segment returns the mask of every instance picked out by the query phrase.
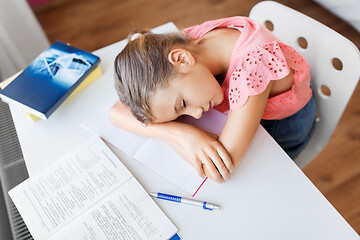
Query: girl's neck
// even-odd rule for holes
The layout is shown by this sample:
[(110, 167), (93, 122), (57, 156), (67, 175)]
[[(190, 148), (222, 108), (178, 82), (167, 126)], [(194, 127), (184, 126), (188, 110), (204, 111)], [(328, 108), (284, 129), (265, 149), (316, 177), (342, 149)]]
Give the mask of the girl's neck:
[(220, 48), (214, 48), (214, 43), (211, 41), (205, 40), (207, 41), (203, 41), (199, 42), (198, 49), (197, 47), (196, 61), (201, 64), (207, 67), (213, 75), (217, 75), (224, 74), (224, 73), (228, 68), (227, 60)]
[(240, 34), (239, 30), (228, 29), (222, 28), (224, 29), (216, 29), (209, 32), (199, 39), (193, 41), (197, 47), (197, 52), (196, 56), (198, 62), (206, 66), (214, 76), (219, 75), (226, 75), (230, 62), (234, 46)]

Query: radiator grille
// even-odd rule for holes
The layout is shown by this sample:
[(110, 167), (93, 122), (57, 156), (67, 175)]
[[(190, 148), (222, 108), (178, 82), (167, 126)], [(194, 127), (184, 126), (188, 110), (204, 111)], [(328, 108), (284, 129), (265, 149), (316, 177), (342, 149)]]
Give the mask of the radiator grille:
[(8, 191), (29, 177), (28, 175), (15, 128), (8, 105), (0, 101), (0, 172), (0, 178), (6, 207), (13, 237), (16, 240), (28, 240), (33, 239), (24, 222), (8, 194)]

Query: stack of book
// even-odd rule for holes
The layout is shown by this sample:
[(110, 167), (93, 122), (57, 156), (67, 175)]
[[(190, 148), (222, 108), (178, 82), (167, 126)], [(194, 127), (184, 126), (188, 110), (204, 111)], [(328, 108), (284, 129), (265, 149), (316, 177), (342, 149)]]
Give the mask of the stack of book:
[(40, 118), (45, 120), (68, 98), (101, 76), (101, 71), (98, 65), (101, 58), (90, 53), (61, 42), (57, 41), (40, 54), (26, 69), (4, 81), (0, 85), (1, 90), (0, 95), (2, 101), (21, 109), (34, 121)]

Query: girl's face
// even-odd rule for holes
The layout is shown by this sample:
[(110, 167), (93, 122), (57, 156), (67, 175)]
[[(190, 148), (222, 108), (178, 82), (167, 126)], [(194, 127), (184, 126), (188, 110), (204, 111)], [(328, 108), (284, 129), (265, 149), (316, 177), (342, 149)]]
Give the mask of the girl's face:
[(182, 115), (189, 115), (197, 119), (201, 117), (203, 113), (208, 111), (211, 108), (219, 104), (223, 101), (224, 95), (221, 87), (208, 68), (201, 64), (188, 65), (185, 73), (179, 73), (174, 79), (170, 80), (168, 86), (164, 88), (157, 89), (150, 98), (150, 107), (153, 118), (153, 123), (160, 123), (174, 120)]

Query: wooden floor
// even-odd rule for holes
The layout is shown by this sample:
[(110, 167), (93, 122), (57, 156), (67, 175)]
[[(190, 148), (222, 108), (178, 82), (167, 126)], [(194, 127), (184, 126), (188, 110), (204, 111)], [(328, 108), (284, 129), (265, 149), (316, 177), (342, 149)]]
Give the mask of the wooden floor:
[[(251, 8), (260, 1), (256, 0), (183, 0), (179, 1), (165, 0), (55, 0), (50, 4), (34, 9), (35, 14), (51, 42), (55, 40), (60, 40), (89, 51), (92, 51), (125, 38), (129, 32), (135, 28), (154, 27), (172, 21), (180, 28), (187, 27), (207, 20), (237, 15), (248, 16)], [(360, 232), (360, 91), (359, 83), (332, 138), (323, 151), (305, 168), (304, 172), (309, 178), (358, 233)], [(310, 0), (280, 0), (278, 1), (311, 17), (329, 26), (351, 40), (359, 47), (360, 43), (360, 34), (344, 22)]]

